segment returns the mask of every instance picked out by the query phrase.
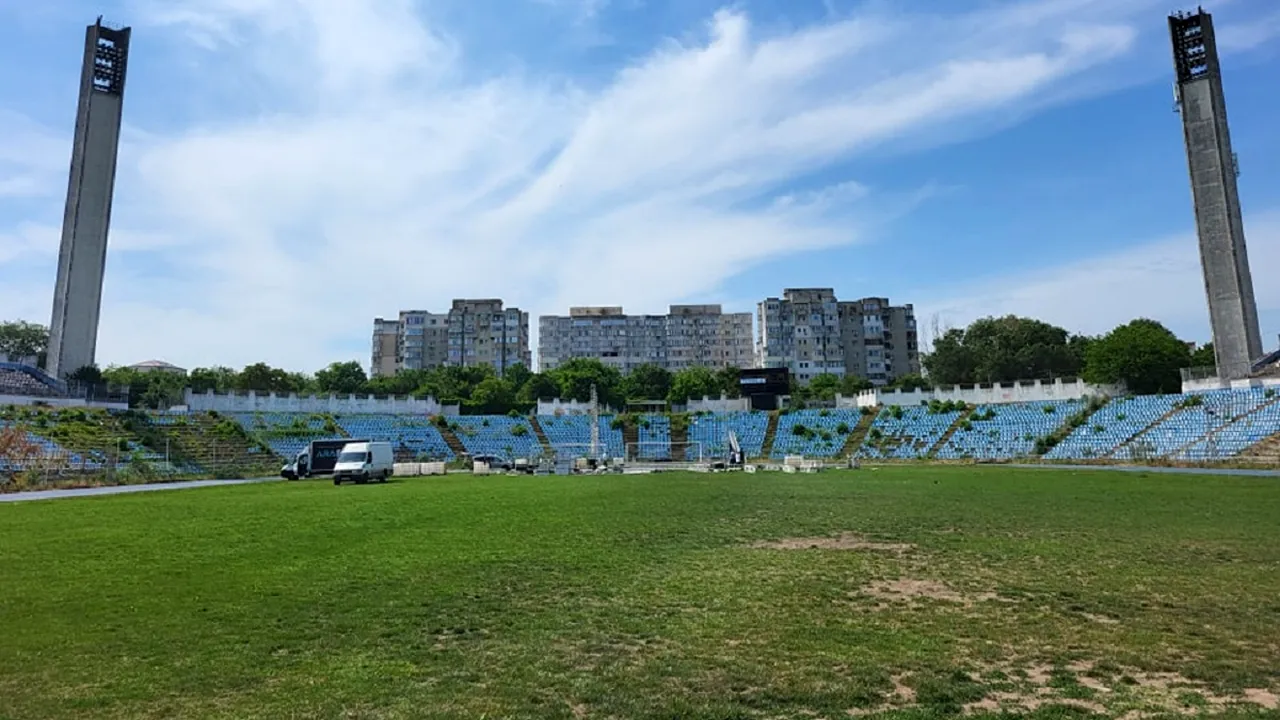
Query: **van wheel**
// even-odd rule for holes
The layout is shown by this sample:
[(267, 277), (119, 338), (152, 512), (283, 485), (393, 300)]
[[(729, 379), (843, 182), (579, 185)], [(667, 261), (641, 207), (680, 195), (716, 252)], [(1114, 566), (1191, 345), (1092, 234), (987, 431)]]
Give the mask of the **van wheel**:
[(381, 483), (385, 483), (387, 480), (389, 473), (385, 471), (382, 473), (380, 480)]
[(341, 483), (340, 479), (336, 478), (334, 478), (333, 483), (335, 486), (339, 486)]

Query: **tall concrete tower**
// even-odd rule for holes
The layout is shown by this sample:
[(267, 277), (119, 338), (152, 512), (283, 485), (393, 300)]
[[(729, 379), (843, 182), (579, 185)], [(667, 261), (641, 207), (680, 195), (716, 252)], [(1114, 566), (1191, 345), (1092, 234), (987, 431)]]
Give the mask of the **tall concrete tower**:
[(1257, 312), (1246, 248), (1237, 183), (1237, 162), (1231, 147), (1221, 75), (1211, 15), (1200, 10), (1193, 14), (1182, 13), (1168, 17), (1177, 77), (1176, 95), (1183, 123), (1202, 264), (1208, 300), (1218, 373), (1224, 380), (1248, 377), (1252, 364), (1263, 355)]
[(117, 159), (130, 34), (130, 28), (116, 29), (103, 26), (100, 19), (87, 29), (73, 148), (50, 330), (47, 369), (54, 376), (64, 376), (94, 362)]

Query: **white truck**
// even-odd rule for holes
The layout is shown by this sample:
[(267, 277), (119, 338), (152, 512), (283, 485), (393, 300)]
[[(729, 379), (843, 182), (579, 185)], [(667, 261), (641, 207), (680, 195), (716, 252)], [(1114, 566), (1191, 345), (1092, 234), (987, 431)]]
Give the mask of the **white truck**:
[(353, 442), (345, 445), (338, 456), (333, 472), (333, 481), (336, 486), (349, 479), (359, 485), (372, 480), (384, 481), (394, 473), (394, 461), (392, 447), (389, 442)]

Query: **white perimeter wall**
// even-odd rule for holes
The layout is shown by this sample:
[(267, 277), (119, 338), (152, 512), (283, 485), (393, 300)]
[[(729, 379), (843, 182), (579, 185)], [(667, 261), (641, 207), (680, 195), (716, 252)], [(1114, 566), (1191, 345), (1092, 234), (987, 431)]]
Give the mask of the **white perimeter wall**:
[(16, 405), (20, 406), (27, 405), (44, 405), (61, 408), (66, 407), (107, 409), (116, 410), (128, 410), (128, 404), (124, 402), (115, 403), (109, 402), (92, 402), (77, 398), (66, 398), (19, 396), (6, 395), (0, 394), (0, 406)]
[(701, 411), (714, 412), (733, 412), (746, 411), (750, 409), (750, 400), (745, 398), (728, 398), (723, 395), (717, 399), (710, 399), (704, 396), (701, 400), (689, 399), (686, 406), (686, 412), (697, 412)]
[(1195, 380), (1187, 380), (1182, 382), (1182, 393), (1189, 393), (1225, 389), (1274, 388), (1280, 388), (1280, 377), (1267, 377), (1250, 379), (1234, 380), (1230, 381), (1217, 378), (1210, 378)]
[(295, 394), (286, 395), (247, 393), (216, 394), (211, 391), (203, 394), (193, 393), (189, 388), (185, 393), (187, 408), (193, 412), (283, 412), (357, 414), (459, 415), (458, 405), (442, 406), (433, 398), (419, 399), (410, 397), (340, 396), (336, 395), (299, 397)]
[(867, 390), (854, 397), (837, 396), (837, 407), (848, 408), (896, 405), (903, 406), (921, 405), (935, 399), (940, 401), (957, 400), (976, 405), (1056, 400), (1071, 400), (1097, 395), (1116, 395), (1124, 393), (1120, 387), (1091, 385), (1081, 380), (1065, 382), (1057, 380), (1052, 382), (1028, 381), (993, 385), (989, 387), (963, 386), (906, 392), (900, 391)]

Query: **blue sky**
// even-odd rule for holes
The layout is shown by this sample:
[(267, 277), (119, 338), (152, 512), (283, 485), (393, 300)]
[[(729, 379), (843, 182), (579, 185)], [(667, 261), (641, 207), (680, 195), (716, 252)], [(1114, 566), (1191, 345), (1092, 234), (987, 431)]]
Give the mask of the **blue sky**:
[[(84, 29), (98, 14), (134, 30), (99, 349), (103, 365), (161, 358), (187, 367), (265, 361), (310, 372), (340, 358), (367, 361), (371, 319), (409, 308), (444, 309), (452, 297), (502, 297), (534, 314), (564, 313), (570, 305), (619, 304), (634, 312), (660, 312), (670, 303), (710, 300), (741, 311), (787, 287), (833, 286), (841, 297), (885, 296), (914, 304), (923, 327), (959, 326), (986, 314), (1019, 313), (1094, 335), (1137, 316), (1155, 317), (1191, 341), (1210, 339), (1165, 28), (1168, 3), (1151, 0), (933, 0), (910, 3), (789, 0), (108, 0), (104, 2), (0, 0), (0, 63), (22, 71), (0, 74), (0, 316), (48, 322)], [(1280, 7), (1272, 0), (1205, 2), (1217, 24), (1256, 291), (1266, 344), (1274, 348), (1280, 322), (1280, 138), (1274, 77), (1280, 76)]]

